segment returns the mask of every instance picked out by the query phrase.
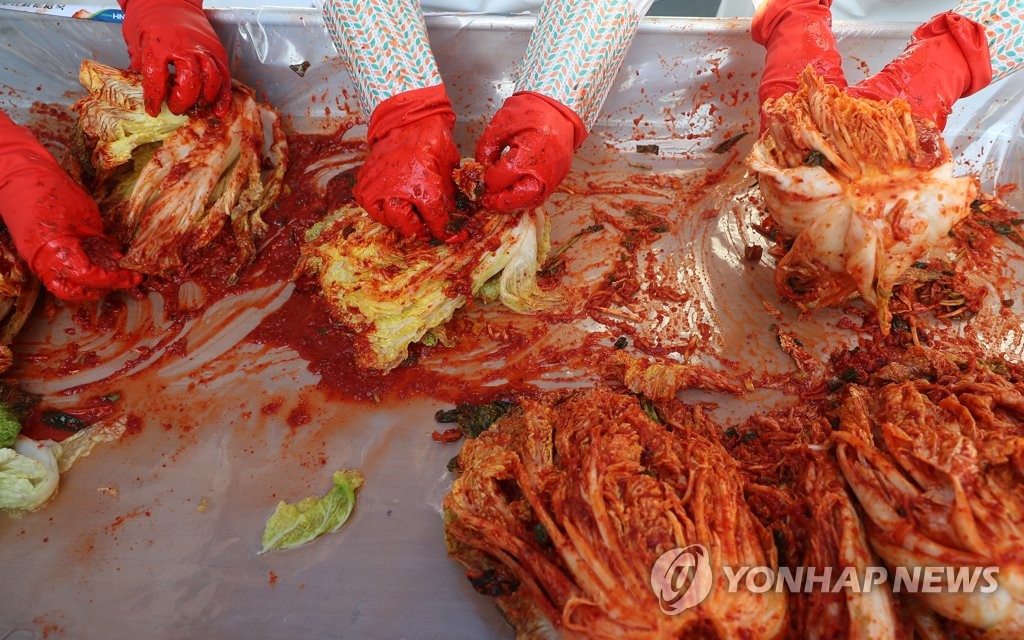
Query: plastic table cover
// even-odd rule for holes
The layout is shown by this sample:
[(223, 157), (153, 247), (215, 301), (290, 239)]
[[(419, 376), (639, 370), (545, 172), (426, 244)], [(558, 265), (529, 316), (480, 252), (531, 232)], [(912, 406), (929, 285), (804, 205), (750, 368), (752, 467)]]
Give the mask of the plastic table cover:
[[(123, 392), (125, 408), (143, 419), (142, 433), (99, 448), (64, 477), (59, 495), (45, 509), (16, 520), (0, 519), (0, 639), (67, 638), (443, 638), (449, 640), (512, 636), (488, 599), (475, 593), (456, 564), (446, 557), (439, 505), (451, 481), (445, 465), (458, 447), (431, 442), (434, 412), (446, 403), (420, 397), (379, 405), (324, 401), (314, 386), (318, 378), (291, 349), (243, 342), (242, 338), (288, 297), (293, 286), (285, 282), (218, 302), (181, 327), (166, 320), (159, 296), (128, 302), (122, 332), (135, 341), (113, 343), (103, 332), (76, 330), (68, 308), (46, 318), (38, 310), (17, 342), (17, 375), (28, 389), (45, 394), (51, 407), (74, 406), (81, 388)], [(803, 320), (776, 297), (769, 266), (752, 269), (741, 261), (744, 245), (760, 241), (748, 228), (740, 194), (751, 182), (740, 162), (754, 136), (745, 137), (730, 154), (712, 153), (715, 146), (742, 131), (756, 132), (756, 88), (763, 52), (749, 41), (747, 21), (650, 19), (644, 23), (593, 133), (579, 153), (567, 186), (583, 178), (614, 185), (643, 170), (653, 176), (696, 176), (725, 167), (726, 175), (714, 189), (696, 199), (654, 187), (635, 198), (676, 203), (679, 218), (646, 259), (662, 261), (677, 284), (694, 294), (671, 321), (648, 327), (654, 339), (683, 339), (705, 323), (705, 352), (782, 372), (792, 367), (765, 326), (777, 321), (816, 346), (830, 313)], [(324, 131), (357, 116), (353, 90), (315, 10), (272, 9), (210, 12), (232, 58), (234, 74), (287, 114), (296, 131)], [(70, 104), (80, 92), (76, 72), (83, 57), (123, 66), (128, 62), (117, 24), (0, 11), (0, 107), (45, 133), (48, 122), (36, 103)], [(531, 18), (442, 17), (429, 20), (430, 39), (460, 118), (456, 138), (467, 155), (487, 119), (510, 89), (532, 25)], [(986, 187), (1020, 182), (1024, 73), (958, 104), (946, 133), (961, 170), (979, 172)], [(326, 492), (333, 469), (360, 468), (367, 476), (354, 515), (341, 531), (295, 551), (257, 555), (263, 524), (277, 501)], [(908, 40), (911, 25), (840, 25), (836, 26), (851, 82), (880, 67)], [(581, 196), (559, 193), (550, 202), (556, 242), (574, 229), (564, 221), (577, 219), (593, 206), (616, 207), (631, 196)], [(1019, 358), (1024, 346), (1019, 321), (976, 330), (1010, 357)], [(780, 399), (760, 390), (737, 399), (719, 397), (723, 419)], [(95, 357), (65, 377), (54, 377), (51, 367), (75, 348)], [(555, 363), (544, 382), (551, 386), (588, 384), (585, 372), (560, 369)], [(570, 337), (610, 330), (589, 319), (552, 330)], [(311, 411), (312, 423), (296, 430), (284, 418), (293, 410)], [(184, 356), (159, 358), (179, 337), (188, 340)], [(769, 320), (760, 300), (773, 301), (785, 318)], [(427, 365), (457, 371), (461, 361), (442, 357)], [(659, 145), (658, 156), (636, 153), (637, 142)], [(1024, 206), (1020, 191), (1007, 196), (1011, 205)], [(366, 127), (354, 126), (345, 135), (363, 136)], [(290, 66), (311, 63), (303, 76)], [(580, 243), (598, 256), (601, 245)], [(719, 215), (695, 215), (712, 207)]]

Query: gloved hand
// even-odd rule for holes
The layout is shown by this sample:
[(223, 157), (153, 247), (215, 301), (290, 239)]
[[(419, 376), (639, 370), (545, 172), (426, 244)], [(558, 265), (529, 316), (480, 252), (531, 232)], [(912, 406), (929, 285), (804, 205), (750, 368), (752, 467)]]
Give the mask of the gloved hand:
[(485, 191), (482, 202), (485, 208), (505, 212), (539, 205), (548, 198), (570, 171), (573, 153), (585, 140), (587, 131), (580, 117), (573, 111), (556, 100), (535, 92), (523, 91), (514, 94), (505, 101), (478, 141), (476, 148), (476, 159), (487, 167), (484, 174)]
[(410, 90), (391, 97), (380, 103), (373, 112), (368, 128), (369, 156), (359, 171), (354, 192), (355, 199), (375, 220), (404, 234), (448, 240), (453, 236), (445, 230), (450, 214), (455, 209), (455, 185), (452, 173), (461, 160), (452, 135), (455, 117), (443, 84), (425, 88)]
[(770, 0), (757, 8), (752, 22), (751, 33), (753, 40), (766, 47), (766, 59), (759, 92), (760, 103), (797, 90), (799, 77), (809, 63), (826, 82), (844, 89), (847, 85), (842, 68), (842, 58), (836, 46), (835, 38), (831, 29), (831, 10), (832, 0)]
[(121, 257), (113, 240), (103, 234), (101, 219), (95, 202), (63, 170), (27, 129), (18, 126), (0, 112), (0, 213), (19, 253), (47, 288), (61, 299), (74, 300), (97, 298), (107, 290), (134, 286), (141, 281), (142, 275), (117, 267), (116, 261)]
[(979, 91), (991, 82), (993, 73), (986, 32), (983, 26), (955, 13), (947, 12), (936, 16), (916, 30), (909, 45), (901, 54), (876, 74), (849, 88), (848, 92), (853, 96), (882, 100), (901, 98), (907, 100), (914, 114), (934, 122), (940, 130), (944, 128), (955, 101)]
[[(122, 30), (131, 62), (131, 70), (142, 72), (145, 107), (150, 116), (157, 116), (165, 99), (171, 113), (180, 114), (193, 107), (205, 108), (212, 106), (216, 115), (224, 115), (230, 106), (231, 83), (227, 55), (202, 8), (202, 0), (118, 0), (125, 14)], [(169, 77), (168, 64), (174, 64), (174, 77)]]

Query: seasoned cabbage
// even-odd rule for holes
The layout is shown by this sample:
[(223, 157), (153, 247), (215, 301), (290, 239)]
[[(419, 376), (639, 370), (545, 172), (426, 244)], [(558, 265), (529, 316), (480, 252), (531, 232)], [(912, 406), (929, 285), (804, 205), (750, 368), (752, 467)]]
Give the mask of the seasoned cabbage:
[[(913, 574), (938, 567), (938, 589), (924, 590), (915, 597), (941, 616), (984, 631), (986, 637), (1019, 638), (1024, 636), (1024, 385), (992, 372), (987, 366), (976, 362), (962, 371), (940, 352), (924, 353), (936, 366), (888, 367), (886, 374), (903, 373), (907, 379), (850, 386), (839, 411), (839, 430), (834, 433), (839, 464), (866, 515), (869, 542), (889, 566)], [(987, 568), (996, 568), (993, 586), (984, 577)]]
[(315, 274), (334, 318), (357, 333), (359, 342), (358, 365), (388, 372), (408, 357), (408, 346), (423, 339), (430, 331), (444, 324), (474, 295), (495, 299), (516, 312), (528, 312), (544, 304), (544, 296), (537, 286), (536, 274), (548, 249), (548, 225), (542, 209), (511, 215), (499, 215), (480, 211), (468, 221), (469, 241), (431, 245), (415, 239), (399, 239), (395, 233), (372, 220), (362, 208), (350, 204), (339, 209), (308, 231), (300, 268)]
[(279, 118), (273, 109), (256, 101), (252, 89), (235, 82), (228, 114), (223, 118), (207, 115), (172, 115), (165, 106), (157, 117), (149, 117), (144, 107), (140, 75), (85, 60), (80, 69), (80, 81), (90, 94), (73, 105), (79, 116), (70, 160), (71, 168), (100, 204), (107, 225), (128, 248), (121, 266), (154, 275), (179, 269), (194, 252), (210, 244), (230, 222), (239, 267), (253, 259), (257, 242), (267, 229), (260, 215), (271, 205), (280, 191), (286, 167), (287, 146)]
[(882, 640), (908, 637), (908, 629), (890, 587), (880, 569), (880, 562), (869, 546), (867, 534), (828, 442), (832, 431), (828, 421), (807, 405), (776, 412), (756, 414), (740, 425), (723, 432), (723, 443), (739, 462), (743, 475), (747, 478), (746, 499), (756, 517), (770, 529), (780, 551), (779, 565), (788, 569), (790, 576), (813, 576), (819, 580), (813, 589), (797, 588), (789, 597), (789, 637), (812, 639)]
[(778, 264), (775, 281), (781, 293), (804, 308), (840, 304), (856, 293), (876, 309), (882, 330), (889, 331), (889, 300), (894, 282), (916, 261), (933, 248), (941, 247), (951, 227), (970, 213), (969, 205), (978, 193), (977, 183), (972, 177), (954, 177), (951, 155), (934, 125), (913, 117), (905, 100), (882, 102), (848, 96), (840, 89), (826, 83), (809, 68), (803, 74), (799, 91), (765, 103), (766, 130), (746, 161), (758, 175), (759, 186), (769, 213), (785, 234), (796, 238), (791, 248)]
[(260, 553), (290, 549), (306, 544), (325, 534), (337, 531), (348, 519), (355, 507), (357, 490), (363, 485), (364, 477), (361, 472), (353, 470), (340, 470), (332, 475), (334, 487), (323, 497), (309, 496), (295, 503), (280, 501), (265, 525)]
[(40, 283), (30, 272), (26, 264), (14, 250), (5, 230), (0, 235), (0, 373), (6, 371), (13, 362), (13, 355), (8, 346), (23, 326), (35, 303), (40, 289)]
[(655, 362), (642, 357), (635, 357), (623, 351), (615, 351), (608, 360), (608, 367), (614, 378), (621, 379), (626, 387), (632, 392), (654, 401), (665, 401), (674, 398), (680, 390), (699, 389), (729, 393), (740, 393), (743, 389), (718, 371), (700, 364), (668, 362)]
[[(715, 428), (700, 410), (675, 402), (658, 407), (665, 424), (646, 414), (635, 396), (599, 389), (527, 400), (475, 439), (467, 441), (455, 464), (459, 474), (443, 504), (446, 540), (450, 554), (463, 566), (477, 590), (494, 598), (520, 638), (670, 638), (701, 637), (773, 639), (784, 635), (786, 621), (786, 594), (778, 592), (729, 591), (725, 567), (765, 567), (778, 571), (775, 544), (745, 503), (741, 473), (715, 436)], [(708, 563), (697, 562), (688, 590), (677, 599), (654, 593), (655, 574), (680, 580), (663, 573), (665, 553), (670, 560), (693, 545), (703, 545)], [(688, 608), (675, 606), (693, 590), (705, 599)]]

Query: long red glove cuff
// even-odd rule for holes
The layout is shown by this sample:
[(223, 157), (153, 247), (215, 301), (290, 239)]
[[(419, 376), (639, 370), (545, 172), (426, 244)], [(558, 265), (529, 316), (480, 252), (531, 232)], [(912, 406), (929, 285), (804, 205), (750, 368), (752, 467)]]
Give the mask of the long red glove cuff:
[(575, 150), (579, 148), (588, 136), (588, 132), (585, 125), (579, 115), (574, 111), (560, 102), (550, 97), (543, 94), (531, 91), (520, 91), (513, 94), (514, 97), (519, 97), (528, 98), (531, 102), (535, 100), (541, 101), (552, 108), (567, 120), (572, 126), (574, 131), (573, 148)]
[(850, 88), (849, 93), (855, 96), (883, 100), (902, 97), (908, 101), (914, 114), (932, 121), (942, 130), (955, 101), (979, 91), (991, 82), (993, 74), (985, 26), (950, 11), (936, 16), (915, 31), (910, 43), (904, 51), (877, 74)]
[(799, 76), (809, 64), (829, 83), (842, 88), (847, 85), (842, 69), (842, 58), (837, 48), (831, 25), (831, 0), (771, 0), (757, 9), (752, 22), (751, 33), (753, 40), (766, 48), (766, 59), (759, 92), (759, 99), (761, 103), (797, 90)]
[(32, 268), (39, 248), (52, 240), (67, 236), (86, 237), (102, 235), (102, 223), (95, 205), (85, 192), (78, 186), (26, 128), (16, 125), (5, 115), (0, 112), (0, 213), (14, 241), (16, 249)]
[(371, 146), (397, 128), (401, 128), (432, 116), (438, 116), (445, 120), (449, 128), (453, 128), (456, 118), (443, 83), (433, 86), (404, 92), (391, 97), (380, 103), (373, 112), (368, 127), (367, 139)]
[(148, 25), (164, 25), (169, 18), (168, 11), (173, 17), (174, 23), (180, 26), (191, 26), (201, 29), (211, 29), (203, 8), (203, 0), (118, 0), (118, 4), (125, 13), (126, 18), (122, 25), (122, 30), (132, 64), (137, 64), (138, 48), (141, 43), (141, 31)]

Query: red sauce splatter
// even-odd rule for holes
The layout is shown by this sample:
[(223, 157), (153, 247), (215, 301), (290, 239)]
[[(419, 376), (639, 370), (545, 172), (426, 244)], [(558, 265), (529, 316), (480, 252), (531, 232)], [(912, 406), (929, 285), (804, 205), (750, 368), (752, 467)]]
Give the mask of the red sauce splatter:
[(461, 439), (463, 434), (460, 428), (449, 428), (442, 432), (436, 431), (436, 430), (432, 432), (431, 437), (435, 442), (450, 443), (456, 442)]
[(76, 558), (79, 562), (92, 560), (96, 556), (95, 533), (90, 532), (77, 538), (72, 551), (71, 556)]
[(51, 440), (59, 442), (71, 436), (72, 432), (61, 430), (47, 424), (42, 421), (42, 412), (36, 409), (23, 421), (22, 434), (26, 437), (39, 441), (44, 440)]
[(142, 432), (143, 424), (141, 418), (135, 415), (130, 414), (125, 417), (125, 428), (123, 437), (128, 437), (137, 435)]
[(290, 427), (295, 428), (307, 425), (311, 422), (311, 416), (308, 408), (305, 402), (301, 402), (299, 405), (292, 409), (287, 418), (287, 422)]
[(187, 338), (181, 338), (173, 343), (165, 350), (164, 355), (169, 355), (183, 356), (187, 354)]
[(71, 133), (75, 123), (75, 115), (67, 105), (62, 105), (37, 101), (30, 106), (28, 121), (20, 123), (26, 125), (49, 151), (58, 151), (63, 149), (71, 138)]
[(278, 578), (277, 574), (272, 571), (268, 573), (268, 584), (272, 587), (277, 586)]
[(150, 512), (140, 507), (136, 507), (124, 514), (116, 517), (111, 523), (104, 528), (104, 532), (107, 534), (113, 534), (119, 529), (128, 521), (141, 515), (150, 516)]
[(46, 616), (38, 616), (32, 620), (32, 623), (37, 626), (44, 639), (49, 637), (53, 634), (63, 634), (64, 630), (62, 626), (47, 619)]

